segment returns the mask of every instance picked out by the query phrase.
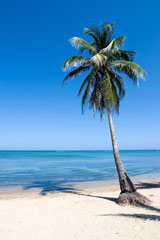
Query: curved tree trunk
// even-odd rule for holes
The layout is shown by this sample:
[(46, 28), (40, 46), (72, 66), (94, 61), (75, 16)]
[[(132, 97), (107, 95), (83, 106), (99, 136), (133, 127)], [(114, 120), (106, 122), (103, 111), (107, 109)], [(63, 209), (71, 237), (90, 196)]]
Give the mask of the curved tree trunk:
[(145, 204), (151, 203), (150, 202), (147, 198), (136, 192), (136, 188), (129, 177), (125, 171), (124, 167), (120, 158), (115, 132), (111, 114), (110, 109), (108, 103), (106, 103), (106, 107), (107, 111), (109, 124), (111, 136), (113, 150), (115, 162), (118, 174), (120, 186), (121, 191), (120, 196), (118, 200), (118, 203), (122, 205), (129, 204), (134, 204), (138, 203)]
[(120, 185), (121, 193), (130, 192), (135, 192), (136, 190), (136, 189), (132, 182), (126, 173), (123, 165), (121, 161), (120, 156), (118, 150), (117, 142), (114, 129), (112, 118), (110, 110), (108, 103), (106, 103), (106, 105), (108, 117), (109, 124), (111, 136), (113, 150), (115, 162), (118, 174), (119, 180)]

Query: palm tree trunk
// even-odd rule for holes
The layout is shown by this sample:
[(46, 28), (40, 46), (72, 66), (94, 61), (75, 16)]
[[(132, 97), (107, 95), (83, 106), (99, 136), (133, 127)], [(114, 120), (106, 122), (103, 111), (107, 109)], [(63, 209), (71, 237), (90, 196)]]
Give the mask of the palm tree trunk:
[(136, 191), (136, 189), (134, 185), (130, 179), (125, 171), (124, 167), (120, 158), (117, 142), (115, 134), (114, 127), (110, 110), (108, 103), (106, 103), (106, 107), (107, 111), (109, 124), (111, 136), (113, 150), (115, 162), (118, 174), (120, 186), (121, 192), (122, 193), (130, 192), (131, 193)]
[(121, 205), (136, 205), (137, 203), (140, 204), (150, 204), (151, 202), (149, 199), (137, 192), (135, 187), (125, 171), (124, 167), (120, 159), (120, 156), (118, 150), (117, 142), (114, 129), (112, 118), (109, 106), (107, 102), (106, 101), (106, 106), (108, 117), (110, 129), (112, 143), (114, 156), (116, 166), (118, 174), (121, 192), (117, 202)]

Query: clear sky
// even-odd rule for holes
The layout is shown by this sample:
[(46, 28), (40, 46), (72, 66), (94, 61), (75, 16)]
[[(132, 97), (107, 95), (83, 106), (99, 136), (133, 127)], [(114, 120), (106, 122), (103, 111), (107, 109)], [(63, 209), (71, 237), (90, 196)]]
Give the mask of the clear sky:
[(135, 61), (146, 70), (148, 74), (146, 82), (141, 81), (139, 90), (126, 79), (127, 89), (127, 95), (121, 103), (119, 116), (113, 116), (114, 120), (117, 137), (120, 149), (160, 149), (160, 65), (159, 61), (160, 45), (160, 5), (159, 1), (133, 0), (135, 1), (121, 0), (110, 1), (106, 0), (93, 1), (89, 0), (73, 1), (74, 0), (63, 1), (39, 0), (17, 1), (5, 1), (1, 2), (0, 15), (0, 149), (55, 149), (59, 150), (74, 149), (111, 149), (111, 144), (107, 118), (101, 121), (98, 114), (95, 119), (91, 110), (87, 110), (83, 116), (81, 113), (81, 99), (77, 97), (77, 91), (83, 78), (76, 79), (62, 89), (61, 83), (66, 73), (62, 71), (62, 64), (65, 58), (77, 54), (76, 50), (69, 44), (68, 39), (75, 36), (84, 37), (83, 32), (84, 27), (87, 27), (94, 23), (98, 24), (106, 19), (109, 23), (116, 22), (115, 29), (115, 38), (126, 34), (125, 48), (138, 51)]

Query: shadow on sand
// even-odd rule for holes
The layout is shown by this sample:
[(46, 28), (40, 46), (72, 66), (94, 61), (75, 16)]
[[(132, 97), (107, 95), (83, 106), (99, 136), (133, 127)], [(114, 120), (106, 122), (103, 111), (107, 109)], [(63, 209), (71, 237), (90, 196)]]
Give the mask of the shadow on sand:
[(149, 183), (144, 182), (136, 184), (136, 188), (139, 189), (149, 189), (156, 188), (160, 188), (160, 182), (153, 183)]
[(95, 195), (82, 193), (82, 190), (80, 189), (75, 188), (73, 183), (66, 183), (66, 182), (62, 180), (60, 181), (37, 181), (36, 183), (36, 181), (29, 185), (23, 187), (23, 190), (36, 189), (41, 189), (40, 193), (39, 194), (41, 195), (54, 194), (58, 192), (72, 193), (73, 194), (89, 197), (96, 198), (98, 198), (111, 201), (114, 202), (118, 201), (117, 200), (116, 198), (106, 197), (99, 196)]
[(41, 189), (40, 193), (38, 194), (43, 195), (45, 195), (49, 193), (53, 194), (59, 192), (65, 192), (65, 193), (69, 192), (73, 192), (80, 191), (80, 190), (75, 188), (72, 183), (66, 183), (66, 181), (60, 180), (58, 181), (36, 181), (29, 185), (23, 187), (24, 190), (34, 189), (38, 188), (36, 189)]
[(149, 220), (160, 221), (160, 216), (156, 215), (144, 214), (125, 214), (121, 213), (123, 214), (108, 214), (98, 215), (101, 216), (108, 217), (112, 216), (119, 217), (126, 217), (139, 219), (144, 220)]
[[(104, 196), (106, 197), (95, 195), (89, 194), (82, 192), (83, 191), (74, 187), (74, 183), (66, 183), (65, 181), (61, 180), (57, 181), (36, 181), (31, 184), (22, 188), (25, 190), (32, 189), (38, 188), (36, 189), (41, 189), (41, 190), (39, 194), (41, 195), (45, 195), (49, 193), (52, 194), (59, 192), (76, 194), (77, 195), (84, 196), (88, 197), (101, 199), (111, 201), (115, 203), (117, 203), (117, 198), (110, 197)], [(101, 216), (110, 216), (127, 217), (140, 219), (145, 220), (151, 220), (160, 221), (160, 217), (159, 215), (145, 214), (125, 214), (121, 213), (123, 214), (108, 214), (98, 215)], [(154, 188), (160, 188), (160, 183), (140, 183), (136, 185), (137, 189)], [(137, 205), (138, 208), (141, 208), (155, 212), (159, 214), (160, 214), (160, 209), (150, 205)]]
[(98, 198), (111, 201), (116, 203), (117, 202), (117, 198), (108, 197), (104, 197), (95, 195), (88, 194), (77, 192), (71, 192), (74, 194), (88, 197), (97, 198)]
[[(157, 208), (153, 206), (149, 205), (145, 205), (141, 204), (142, 205), (138, 205), (135, 207), (141, 208), (152, 211), (156, 213), (158, 213), (158, 215), (148, 214), (124, 214), (126, 213), (118, 214), (110, 214), (98, 215), (101, 216), (111, 216), (126, 217), (139, 219), (144, 220), (149, 220), (160, 221), (160, 215), (159, 217), (160, 212), (160, 208)], [(160, 182), (155, 183), (151, 183), (144, 182), (136, 184), (137, 191), (139, 189), (147, 189), (160, 188)]]

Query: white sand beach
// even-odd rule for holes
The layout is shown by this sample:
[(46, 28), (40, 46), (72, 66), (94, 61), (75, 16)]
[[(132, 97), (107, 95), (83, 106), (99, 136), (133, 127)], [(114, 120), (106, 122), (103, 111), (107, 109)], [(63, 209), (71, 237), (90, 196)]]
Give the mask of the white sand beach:
[(142, 184), (139, 192), (143, 194), (154, 202), (149, 206), (144, 207), (140, 206), (135, 207), (131, 206), (126, 206), (124, 207), (117, 205), (115, 201), (119, 194), (118, 187), (109, 187), (108, 190), (99, 188), (91, 191), (91, 190), (74, 193), (63, 193), (49, 194), (45, 196), (31, 194), (27, 195), (5, 197), (0, 199), (0, 211), (1, 215), (0, 220), (0, 240), (45, 240), (71, 240), (75, 239), (82, 240), (102, 240), (107, 239), (111, 240), (120, 239), (126, 240), (130, 239), (145, 240), (159, 240), (160, 236), (160, 186), (159, 182), (152, 182), (152, 184)]

